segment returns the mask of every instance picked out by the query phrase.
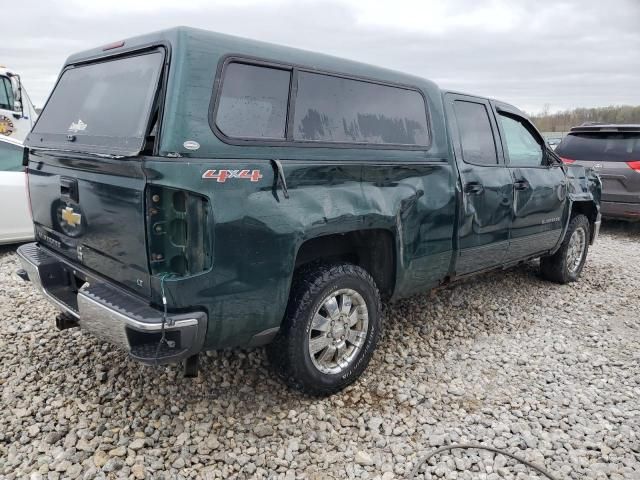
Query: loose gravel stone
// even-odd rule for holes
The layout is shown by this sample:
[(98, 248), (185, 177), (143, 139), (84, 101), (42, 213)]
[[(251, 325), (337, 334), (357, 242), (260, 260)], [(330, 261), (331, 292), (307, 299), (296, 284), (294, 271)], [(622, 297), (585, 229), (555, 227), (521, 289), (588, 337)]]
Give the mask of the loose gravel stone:
[(124, 446), (120, 446), (116, 448), (109, 451), (108, 453), (110, 457), (122, 457), (126, 455), (126, 449)]
[[(604, 222), (601, 239), (591, 250), (581, 281), (563, 287), (539, 279), (536, 262), (484, 275), (384, 307), (384, 334), (368, 369), (361, 379), (341, 393), (325, 399), (306, 398), (285, 389), (270, 371), (262, 350), (230, 350), (203, 354), (200, 378), (182, 379), (180, 366), (150, 367), (133, 362), (125, 354), (77, 329), (59, 331), (52, 325), (57, 311), (14, 273), (18, 266), (15, 247), (0, 247), (0, 478), (9, 480), (26, 478), (291, 479), (405, 479), (419, 459), (443, 444), (478, 443), (496, 447), (534, 461), (563, 479), (630, 480), (640, 477), (640, 240), (640, 226)], [(496, 479), (542, 479), (507, 457), (474, 450), (443, 452), (422, 468), (418, 478)]]
[(142, 449), (145, 445), (145, 440), (141, 438), (140, 438), (133, 440), (127, 447), (135, 451)]
[(274, 431), (272, 427), (270, 425), (264, 424), (260, 424), (254, 428), (254, 433), (260, 438), (268, 437), (269, 436), (273, 435)]
[(144, 479), (146, 476), (144, 466), (143, 466), (139, 464), (136, 464), (132, 466), (131, 471), (135, 479)]
[(366, 466), (373, 465), (374, 462), (370, 455), (366, 452), (360, 451), (358, 451), (355, 456), (355, 462), (356, 464)]

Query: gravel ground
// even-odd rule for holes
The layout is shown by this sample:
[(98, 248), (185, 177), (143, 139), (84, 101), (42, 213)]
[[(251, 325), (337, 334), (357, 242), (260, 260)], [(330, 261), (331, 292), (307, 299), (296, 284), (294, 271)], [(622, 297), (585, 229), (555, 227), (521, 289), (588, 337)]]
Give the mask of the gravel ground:
[[(535, 264), (490, 274), (386, 307), (386, 332), (363, 379), (340, 394), (319, 401), (287, 391), (269, 371), (262, 350), (213, 352), (203, 359), (203, 371), (197, 380), (182, 379), (178, 367), (153, 368), (140, 365), (78, 330), (57, 331), (53, 325), (54, 310), (29, 285), (15, 279), (17, 260), (12, 248), (0, 248), (0, 478), (324, 478), (405, 479), (420, 457), (440, 446), (455, 443), (481, 443), (516, 453), (550, 470), (560, 479), (640, 479), (640, 228), (615, 223), (604, 225), (601, 239), (592, 250), (581, 281), (564, 287), (539, 280)], [(420, 478), (475, 479), (544, 478), (502, 456), (472, 451), (456, 451), (439, 455), (421, 471)]]

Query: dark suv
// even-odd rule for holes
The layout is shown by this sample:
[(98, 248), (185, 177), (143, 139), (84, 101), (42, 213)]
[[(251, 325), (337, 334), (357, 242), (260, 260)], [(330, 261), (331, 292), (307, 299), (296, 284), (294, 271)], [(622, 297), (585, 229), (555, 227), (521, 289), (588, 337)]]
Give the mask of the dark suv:
[(602, 180), (602, 194), (601, 213), (603, 217), (640, 220), (640, 125), (621, 125), (591, 124), (572, 128), (570, 132), (556, 149), (555, 153), (561, 157), (565, 163), (575, 163), (592, 168), (598, 172)]

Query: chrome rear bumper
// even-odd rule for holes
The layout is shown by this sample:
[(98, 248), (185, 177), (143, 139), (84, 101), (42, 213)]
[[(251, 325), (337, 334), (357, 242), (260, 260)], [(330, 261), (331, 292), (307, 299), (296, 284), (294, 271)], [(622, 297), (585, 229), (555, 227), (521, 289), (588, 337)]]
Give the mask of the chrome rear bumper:
[(134, 359), (147, 363), (167, 363), (184, 359), (199, 352), (203, 344), (207, 323), (206, 313), (194, 312), (167, 315), (164, 324), (165, 337), (168, 342), (158, 347), (163, 328), (163, 312), (134, 296), (49, 252), (35, 243), (19, 246), (17, 253), (28, 278), (42, 293), (47, 299), (62, 311), (76, 319), (80, 328), (114, 345), (125, 349)]

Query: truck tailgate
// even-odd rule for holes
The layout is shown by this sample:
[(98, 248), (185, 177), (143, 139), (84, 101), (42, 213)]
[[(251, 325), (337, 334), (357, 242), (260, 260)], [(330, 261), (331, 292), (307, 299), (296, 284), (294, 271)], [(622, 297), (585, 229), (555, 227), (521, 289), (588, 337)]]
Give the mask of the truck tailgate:
[(63, 256), (117, 282), (143, 296), (150, 296), (149, 274), (145, 236), (145, 215), (144, 196), (145, 178), (140, 160), (97, 158), (84, 155), (56, 152), (32, 151), (28, 171), (29, 187), (37, 240)]

